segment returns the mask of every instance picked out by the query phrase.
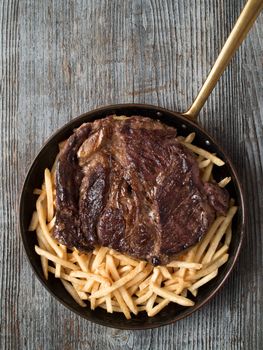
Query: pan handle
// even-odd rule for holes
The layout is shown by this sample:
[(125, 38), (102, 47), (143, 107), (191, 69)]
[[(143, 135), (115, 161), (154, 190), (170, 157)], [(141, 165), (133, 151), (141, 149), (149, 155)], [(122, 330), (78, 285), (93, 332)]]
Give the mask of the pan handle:
[(229, 63), (234, 54), (245, 38), (250, 29), (258, 16), (263, 7), (263, 0), (248, 0), (228, 38), (221, 51), (205, 82), (202, 87), (192, 105), (183, 115), (191, 119), (196, 119), (201, 109), (205, 103), (215, 86), (220, 77)]

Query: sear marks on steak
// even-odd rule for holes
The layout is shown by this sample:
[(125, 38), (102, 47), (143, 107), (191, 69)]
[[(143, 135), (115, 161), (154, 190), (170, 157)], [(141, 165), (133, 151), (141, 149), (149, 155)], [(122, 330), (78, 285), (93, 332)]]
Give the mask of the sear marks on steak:
[(110, 116), (107, 118), (84, 124), (73, 133), (64, 146), (59, 157), (56, 175), (56, 221), (54, 233), (55, 238), (69, 248), (75, 247), (82, 251), (90, 251), (96, 246), (108, 246), (120, 252), (149, 262), (155, 265), (166, 264), (182, 251), (198, 242), (207, 231), (214, 220), (217, 213), (225, 215), (228, 207), (229, 197), (228, 192), (222, 189), (215, 183), (203, 183), (200, 177), (198, 165), (195, 156), (176, 139), (176, 129), (149, 118), (135, 116), (123, 119)]

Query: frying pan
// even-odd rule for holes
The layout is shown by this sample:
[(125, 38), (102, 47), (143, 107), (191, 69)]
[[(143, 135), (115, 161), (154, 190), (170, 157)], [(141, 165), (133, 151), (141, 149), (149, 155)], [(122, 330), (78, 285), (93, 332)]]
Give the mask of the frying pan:
[[(173, 112), (157, 106), (137, 104), (120, 104), (103, 107), (84, 114), (74, 119), (57, 131), (45, 144), (33, 162), (25, 179), (20, 199), (19, 216), (20, 230), (25, 250), (31, 265), (38, 278), (51, 294), (72, 311), (89, 320), (102, 325), (122, 329), (144, 329), (157, 327), (172, 323), (189, 315), (209, 301), (224, 283), (232, 270), (239, 253), (244, 233), (245, 209), (241, 185), (235, 170), (230, 160), (221, 148), (203, 128), (197, 124), (196, 119), (198, 114), (233, 55), (243, 40), (262, 9), (263, 5), (263, 0), (249, 0), (245, 6), (210, 73), (193, 104), (185, 113)], [(133, 115), (145, 116), (160, 120), (164, 123), (177, 128), (178, 134), (184, 136), (192, 132), (196, 133), (195, 144), (216, 154), (225, 161), (225, 166), (217, 168), (214, 174), (215, 180), (219, 180), (226, 176), (231, 176), (232, 180), (227, 188), (230, 194), (236, 201), (239, 208), (233, 222), (233, 236), (229, 251), (229, 259), (226, 264), (221, 267), (218, 276), (200, 289), (193, 307), (187, 308), (171, 303), (158, 314), (150, 319), (145, 313), (141, 313), (137, 316), (133, 316), (131, 320), (126, 320), (122, 314), (118, 313), (109, 314), (105, 311), (98, 308), (93, 311), (79, 306), (66, 291), (60, 281), (52, 276), (46, 281), (43, 275), (39, 256), (34, 252), (34, 246), (37, 242), (34, 234), (28, 232), (28, 228), (32, 214), (35, 209), (36, 198), (33, 194), (33, 189), (42, 185), (43, 172), (46, 167), (51, 167), (58, 152), (58, 144), (70, 136), (75, 128), (79, 127), (83, 122), (90, 122), (111, 114), (132, 116)]]

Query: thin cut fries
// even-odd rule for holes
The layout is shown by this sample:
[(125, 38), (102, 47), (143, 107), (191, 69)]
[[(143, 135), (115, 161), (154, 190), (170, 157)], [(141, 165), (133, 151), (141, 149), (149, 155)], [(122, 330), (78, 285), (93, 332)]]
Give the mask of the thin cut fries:
[(138, 297), (135, 301), (136, 304), (143, 304), (152, 296), (153, 292), (152, 290), (147, 290), (149, 291), (140, 297)]
[(57, 257), (54, 255), (42, 249), (37, 246), (35, 246), (35, 250), (38, 255), (43, 256), (50, 260), (63, 266), (73, 270), (77, 270), (78, 268), (76, 265), (61, 258)]
[[(133, 300), (129, 294), (127, 290), (127, 289), (122, 286), (122, 287), (119, 288), (119, 290), (126, 304), (132, 312), (136, 315), (138, 312), (137, 308), (135, 305)], [(112, 276), (114, 281), (116, 281), (120, 280), (120, 277), (118, 272), (115, 266), (114, 261), (112, 256), (108, 255), (106, 261), (107, 265), (108, 263), (108, 268)]]
[(44, 174), (45, 178), (45, 182), (47, 197), (47, 220), (49, 223), (52, 219), (54, 215), (53, 195), (52, 183), (51, 174), (49, 170), (47, 169), (46, 168)]
[(132, 279), (140, 272), (142, 271), (146, 264), (145, 262), (141, 261), (135, 269), (130, 272), (125, 276), (114, 282), (112, 286), (102, 289), (96, 292), (91, 295), (92, 298), (98, 298), (106, 295), (118, 289), (124, 285)]
[(231, 180), (231, 177), (227, 177), (223, 179), (218, 183), (218, 186), (222, 188), (226, 186)]
[[(113, 253), (115, 258), (116, 258), (120, 261), (122, 266), (125, 265), (137, 266), (138, 265), (138, 261), (135, 260), (127, 256), (117, 253)], [(112, 253), (111, 251), (110, 253)]]
[[(48, 259), (46, 257), (42, 256), (40, 257), (41, 259), (41, 263), (44, 276), (47, 281), (48, 279)], [(41, 248), (45, 249), (46, 247), (41, 239), (39, 234), (38, 233), (37, 231), (37, 237), (38, 243)]]
[(108, 249), (104, 247), (101, 247), (98, 252), (95, 259), (94, 260), (92, 266), (92, 271), (95, 271), (102, 262), (103, 261)]
[(36, 230), (36, 233), (38, 241), (40, 247), (46, 250), (51, 251), (52, 251), (53, 254), (53, 252), (52, 248), (51, 248), (46, 240), (40, 227), (39, 225)]
[(186, 298), (175, 294), (176, 293), (173, 293), (164, 288), (162, 288), (158, 287), (155, 283), (151, 285), (152, 290), (158, 295), (162, 297), (178, 304), (184, 306), (193, 306), (194, 304), (194, 302), (189, 299)]
[(211, 153), (203, 149), (191, 144), (186, 142), (182, 142), (184, 145), (195, 153), (202, 156), (207, 159), (210, 159), (214, 164), (218, 166), (222, 166), (225, 164), (222, 160)]
[(149, 274), (152, 270), (151, 266), (148, 265), (144, 270), (145, 271), (143, 271), (139, 273), (138, 274), (135, 278), (131, 280), (126, 284), (126, 288), (129, 288), (133, 286), (142, 282)]
[(188, 289), (192, 290), (192, 291), (197, 289), (212, 279), (217, 276), (218, 272), (218, 269), (217, 269), (215, 270), (211, 273), (207, 275), (201, 279), (197, 282), (192, 285), (193, 286)]
[(192, 133), (191, 133), (185, 138), (184, 142), (191, 143), (192, 143), (195, 137), (195, 132)]
[(56, 217), (54, 216), (52, 220), (47, 224), (48, 229), (50, 232), (53, 228), (55, 224)]
[(89, 279), (93, 279), (98, 282), (102, 284), (108, 285), (108, 286), (110, 285), (110, 281), (104, 277), (91, 273), (89, 273), (81, 271), (72, 271), (70, 274), (70, 276), (74, 277), (83, 278)]
[(194, 269), (198, 270), (202, 268), (202, 264), (189, 262), (185, 261), (174, 261), (170, 263), (167, 266), (167, 267), (182, 268)]
[[(67, 260), (67, 249), (65, 245), (60, 244), (60, 246), (63, 251), (63, 259)], [(59, 270), (57, 271), (56, 271), (58, 275), (59, 278), (60, 276), (60, 275), (63, 270), (62, 266), (60, 264), (56, 264), (56, 270)], [(57, 267), (58, 266), (60, 267)]]
[(165, 279), (169, 279), (172, 278), (170, 273), (167, 268), (168, 267), (162, 266), (159, 267), (160, 271)]
[[(84, 286), (85, 282), (82, 280), (80, 280), (76, 278), (72, 277), (67, 274), (62, 272), (60, 277), (61, 279), (69, 281), (75, 284), (80, 285), (84, 290)], [(55, 274), (56, 269), (50, 266), (48, 266), (48, 271), (54, 274)]]
[(215, 234), (220, 226), (224, 219), (225, 218), (221, 216), (216, 219), (210, 228), (208, 232), (198, 246), (197, 251), (195, 257), (195, 261), (198, 262), (199, 262), (203, 254), (207, 248)]
[(50, 231), (49, 233), (48, 228), (46, 222), (45, 222), (46, 220), (44, 216), (44, 211), (40, 200), (37, 200), (36, 206), (38, 215), (39, 222), (44, 235), (46, 239), (51, 246), (60, 258), (64, 257), (63, 256), (63, 252), (51, 236)]
[(208, 158), (207, 160), (202, 161), (198, 163), (199, 169), (202, 169), (207, 167), (211, 162)]
[(224, 254), (224, 255), (210, 265), (203, 269), (199, 270), (196, 274), (192, 276), (188, 276), (187, 279), (188, 280), (196, 280), (211, 273), (215, 270), (219, 268), (221, 266), (227, 261), (229, 256), (228, 254)]
[(213, 239), (213, 242), (211, 243), (209, 248), (207, 252), (202, 261), (203, 264), (207, 263), (211, 261), (214, 254), (222, 237), (226, 232), (227, 228), (232, 220), (237, 210), (237, 207), (234, 206), (229, 209), (229, 210), (226, 217), (223, 222)]
[(128, 117), (124, 115), (120, 116), (115, 115), (113, 118), (116, 120), (124, 120), (128, 118)]
[(212, 259), (212, 262), (216, 260), (228, 251), (229, 247), (230, 246), (224, 245), (219, 249), (218, 249), (216, 253), (214, 255)]
[(230, 224), (227, 229), (225, 237), (225, 241), (224, 244), (228, 246), (229, 246), (231, 241), (232, 235), (232, 228)]
[(210, 178), (212, 173), (213, 167), (213, 163), (211, 163), (205, 168), (202, 178), (203, 182), (205, 182), (209, 181)]
[(74, 251), (72, 254), (73, 256), (76, 260), (82, 271), (87, 272), (88, 272), (88, 267), (85, 260), (84, 260), (82, 256), (79, 255), (77, 251)]
[(163, 299), (162, 301), (150, 310), (149, 309), (148, 315), (149, 317), (153, 317), (154, 316), (161, 311), (164, 307), (168, 305), (170, 301), (169, 299)]
[[(194, 301), (189, 298), (189, 291), (195, 298), (199, 288), (217, 276), (218, 270), (228, 259), (232, 233), (231, 222), (238, 208), (234, 204), (234, 200), (230, 200), (230, 207), (226, 216), (218, 216), (215, 220), (206, 234), (200, 242), (182, 254), (165, 266), (154, 267), (149, 263), (125, 255), (105, 247), (96, 247), (91, 253), (82, 253), (75, 249), (68, 249), (53, 238), (53, 231), (56, 219), (55, 214), (55, 205), (54, 200), (56, 191), (55, 184), (55, 174), (58, 155), (51, 171), (45, 169), (42, 189), (35, 189), (34, 194), (39, 195), (29, 227), (29, 231), (36, 231), (38, 245), (34, 246), (36, 252), (40, 257), (44, 277), (48, 280), (48, 273), (52, 273), (55, 277), (60, 279), (67, 291), (78, 304), (83, 307), (87, 306), (83, 300), (88, 300), (91, 309), (102, 308), (110, 312), (122, 312), (127, 319), (131, 319), (131, 313), (136, 314), (146, 311), (149, 317), (153, 317), (171, 302), (184, 306), (194, 306)], [(225, 163), (215, 155), (192, 144), (196, 133), (191, 133), (186, 138), (178, 136), (178, 140), (195, 153), (198, 164), (203, 181), (211, 181), (213, 165), (221, 166)], [(223, 188), (231, 181), (231, 177), (226, 177), (217, 184)], [(115, 118), (121, 120), (127, 117), (121, 116)], [(58, 146), (62, 150), (64, 143)]]

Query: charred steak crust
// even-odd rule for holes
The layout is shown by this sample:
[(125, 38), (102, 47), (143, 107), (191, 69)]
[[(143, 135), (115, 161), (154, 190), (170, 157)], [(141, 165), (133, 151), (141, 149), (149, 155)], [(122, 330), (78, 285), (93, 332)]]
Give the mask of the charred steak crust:
[(198, 242), (207, 231), (214, 220), (216, 213), (226, 215), (229, 199), (228, 191), (220, 189), (216, 183), (202, 183), (197, 162), (194, 154), (176, 140), (176, 129), (149, 118), (135, 116), (122, 120), (117, 120), (112, 116), (91, 123), (87, 123), (78, 128), (67, 141), (60, 154), (56, 174), (56, 219), (54, 235), (57, 240), (70, 248), (75, 247), (82, 251), (90, 251), (96, 246), (106, 246), (139, 259), (146, 260), (155, 265), (166, 264), (174, 258), (176, 254)]

